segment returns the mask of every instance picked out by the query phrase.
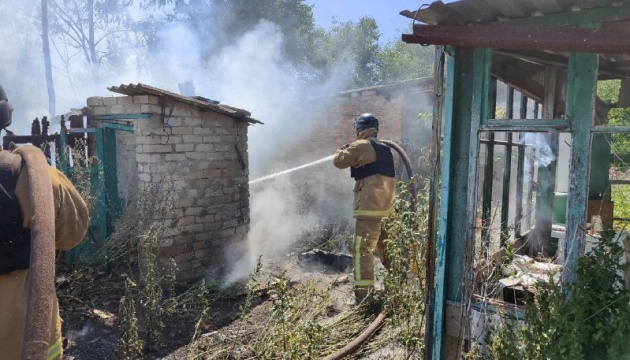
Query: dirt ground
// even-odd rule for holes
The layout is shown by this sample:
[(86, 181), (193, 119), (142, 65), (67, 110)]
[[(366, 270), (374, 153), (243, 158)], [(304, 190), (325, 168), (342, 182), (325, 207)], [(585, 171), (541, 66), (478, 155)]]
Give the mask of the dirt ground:
[[(118, 327), (118, 311), (120, 299), (125, 293), (125, 278), (120, 271), (99, 271), (89, 268), (82, 270), (81, 279), (77, 281), (69, 281), (74, 275), (62, 269), (57, 273), (57, 293), (59, 298), (61, 315), (63, 319), (64, 345), (64, 359), (70, 360), (109, 359), (118, 359), (117, 351), (119, 338)], [(164, 320), (165, 327), (159, 342), (153, 349), (145, 349), (144, 359), (186, 359), (187, 347), (194, 335), (201, 344), (195, 347), (203, 349), (203, 343), (212, 344), (233, 344), (233, 348), (238, 348), (241, 339), (248, 339), (257, 329), (257, 325), (268, 319), (271, 301), (263, 292), (252, 299), (247, 322), (235, 322), (241, 315), (241, 307), (246, 300), (247, 291), (243, 287), (217, 297), (211, 296), (208, 319), (200, 324), (198, 333), (194, 334), (195, 326), (199, 318), (199, 311), (183, 311), (169, 315)], [(317, 267), (306, 267), (304, 262), (298, 261), (297, 253), (292, 253), (282, 259), (268, 263), (265, 270), (271, 273), (277, 273), (284, 269), (292, 284), (311, 281), (333, 290), (337, 299), (336, 311), (343, 312), (352, 295), (351, 274), (349, 270), (325, 264)], [(185, 291), (186, 285), (177, 288), (179, 292)], [(139, 329), (141, 339), (143, 329)]]

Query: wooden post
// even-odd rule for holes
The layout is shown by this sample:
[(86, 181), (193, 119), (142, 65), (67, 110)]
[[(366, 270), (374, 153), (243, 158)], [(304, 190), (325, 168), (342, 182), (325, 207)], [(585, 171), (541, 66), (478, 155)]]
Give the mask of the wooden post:
[[(522, 234), (523, 223), (527, 224), (527, 228), (526, 232), (529, 231), (529, 223), (523, 218), (527, 215), (527, 211), (524, 211), (524, 206), (523, 202), (525, 175), (525, 162), (526, 154), (529, 148), (530, 147), (522, 146), (518, 148), (517, 169), (516, 197), (515, 220), (515, 237), (520, 238)], [(527, 118), (527, 97), (521, 92), (519, 112), (519, 118)], [(519, 142), (523, 143), (523, 133), (519, 133)], [(533, 176), (530, 172), (529, 176)], [(532, 187), (528, 186), (528, 190)], [(529, 178), (527, 183), (530, 183)], [(530, 158), (529, 162), (531, 162)]]
[[(501, 212), (501, 247), (504, 247), (506, 241), (508, 241), (510, 236), (508, 223), (509, 221), (510, 193), (510, 185), (512, 166), (512, 134), (510, 131), (507, 135), (507, 144), (505, 147), (504, 168), (503, 175), (502, 203)], [(508, 89), (506, 104), (506, 119), (513, 119), (513, 107), (514, 89), (510, 86)], [(519, 155), (521, 152), (521, 147), (519, 147)]]
[(565, 267), (562, 279), (564, 283), (571, 283), (575, 280), (577, 260), (583, 251), (585, 230), (585, 219), (587, 206), (591, 135), (591, 129), (594, 112), (594, 99), (596, 88), (598, 61), (598, 55), (591, 53), (572, 53), (569, 58), (568, 89), (566, 107), (566, 116), (572, 124), (572, 147), (569, 177), (568, 211), (566, 229), (566, 240), (564, 250), (564, 263)]

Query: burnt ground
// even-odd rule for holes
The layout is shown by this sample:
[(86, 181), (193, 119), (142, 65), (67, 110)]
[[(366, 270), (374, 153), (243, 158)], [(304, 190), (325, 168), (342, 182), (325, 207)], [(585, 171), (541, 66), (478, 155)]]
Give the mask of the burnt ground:
[[(57, 275), (57, 291), (63, 323), (64, 345), (64, 359), (84, 360), (89, 359), (116, 359), (119, 338), (118, 323), (119, 300), (125, 295), (125, 276), (121, 270), (98, 271), (90, 267), (71, 271), (60, 269)], [(248, 299), (246, 287), (242, 284), (226, 289), (211, 287), (207, 296), (208, 310), (204, 321), (198, 323), (202, 308), (189, 303), (189, 309), (180, 308), (163, 317), (165, 327), (157, 344), (151, 348), (144, 347), (144, 359), (186, 359), (187, 345), (194, 339), (210, 339), (214, 342), (231, 341), (237, 348), (239, 338), (247, 340), (269, 317), (270, 300), (264, 289), (250, 294), (251, 305), (247, 314), (248, 322), (236, 322), (243, 314), (242, 307)], [(329, 257), (323, 260), (315, 256), (298, 256), (295, 252), (279, 260), (268, 263), (263, 270), (277, 274), (284, 270), (292, 283), (314, 282), (333, 290), (338, 300), (338, 311), (342, 311), (352, 294), (351, 275), (347, 266), (348, 257)], [(179, 285), (174, 291), (180, 298), (186, 295), (186, 291), (199, 285), (192, 283)], [(141, 315), (139, 310), (139, 334), (141, 339), (145, 339)], [(195, 334), (196, 324), (199, 328)]]

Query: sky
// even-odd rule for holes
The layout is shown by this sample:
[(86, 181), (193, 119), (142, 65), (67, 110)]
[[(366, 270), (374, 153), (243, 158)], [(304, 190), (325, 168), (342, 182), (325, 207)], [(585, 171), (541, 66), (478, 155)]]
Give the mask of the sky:
[(330, 27), (334, 18), (340, 22), (355, 21), (363, 17), (368, 16), (375, 19), (382, 34), (380, 39), (381, 43), (386, 43), (399, 38), (401, 33), (410, 33), (412, 20), (399, 14), (402, 10), (416, 10), (423, 4), (428, 4), (432, 2), (431, 0), (308, 0), (305, 2), (313, 6), (313, 12), (317, 25), (326, 29)]
[[(402, 31), (411, 29), (412, 20), (399, 14), (402, 10), (417, 10), (420, 6), (429, 4), (437, 0), (306, 0), (305, 3), (313, 6), (313, 12), (317, 26), (327, 29), (333, 24), (333, 18), (340, 22), (355, 21), (363, 17), (368, 16), (375, 19), (382, 34), (381, 42), (385, 43), (398, 38)], [(445, 3), (449, 3), (456, 0), (441, 0)]]

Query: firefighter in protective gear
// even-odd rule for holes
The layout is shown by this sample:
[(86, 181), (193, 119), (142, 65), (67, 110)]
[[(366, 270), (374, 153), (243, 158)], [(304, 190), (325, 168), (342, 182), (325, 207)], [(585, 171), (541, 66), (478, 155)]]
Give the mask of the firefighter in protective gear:
[[(38, 175), (29, 173), (20, 155), (0, 149), (0, 351), (2, 359), (17, 360), (21, 358), (21, 353), (26, 321), (28, 290), (28, 272), (30, 256), (30, 247), (31, 201), (28, 177)], [(55, 217), (55, 244), (58, 249), (69, 249), (75, 246), (84, 238), (89, 222), (89, 212), (84, 200), (66, 176), (52, 167), (48, 167), (40, 170), (49, 172), (52, 181)], [(53, 310), (50, 316), (51, 338), (49, 342), (48, 360), (62, 359), (61, 324), (57, 298), (53, 294)], [(0, 86), (0, 132), (11, 124), (11, 107), (4, 92)]]
[(354, 207), (353, 216), (356, 220), (353, 247), (355, 299), (358, 302), (364, 300), (374, 289), (374, 252), (377, 247), (384, 266), (388, 266), (383, 242), (387, 235), (381, 228), (381, 219), (387, 216), (394, 200), (396, 187), (393, 157), (390, 148), (377, 139), (378, 128), (378, 120), (374, 115), (367, 113), (361, 115), (354, 120), (354, 126), (357, 133), (357, 140), (337, 150), (333, 159), (333, 164), (340, 169), (351, 168), (351, 175), (356, 181), (354, 189)]

